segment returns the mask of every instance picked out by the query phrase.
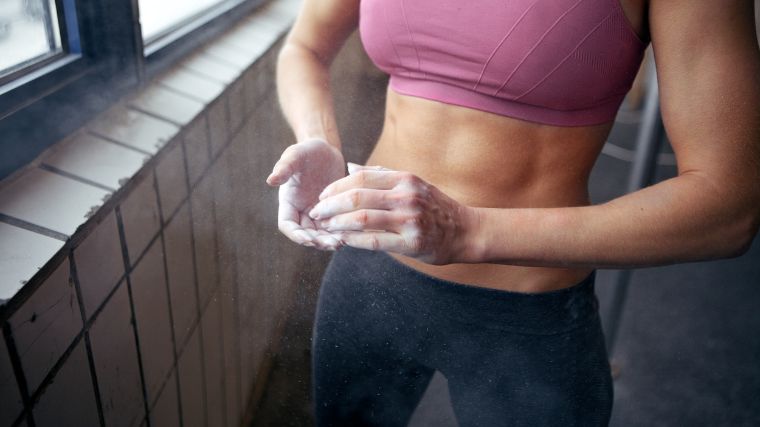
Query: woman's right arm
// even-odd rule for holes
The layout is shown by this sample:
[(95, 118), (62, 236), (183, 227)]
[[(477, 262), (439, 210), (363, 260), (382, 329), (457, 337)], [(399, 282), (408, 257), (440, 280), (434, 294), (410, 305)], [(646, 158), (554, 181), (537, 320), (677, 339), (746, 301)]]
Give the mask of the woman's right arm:
[(335, 121), (332, 98), (329, 86), (329, 66), (348, 36), (354, 31), (358, 22), (359, 0), (305, 0), (296, 22), (291, 30), (279, 55), (277, 70), (277, 91), (283, 111), (299, 142), (311, 139), (322, 139), (340, 150), (341, 144)]
[(341, 143), (336, 124), (332, 99), (329, 86), (329, 66), (346, 39), (358, 25), (359, 0), (304, 0), (300, 13), (286, 40), (278, 58), (277, 71), (277, 87), (279, 100), (286, 118), (295, 134), (297, 142), (284, 151), (267, 180), (268, 185), (279, 186), (278, 228), (283, 234), (296, 243), (326, 249), (334, 249), (341, 245), (340, 241), (316, 225), (307, 214), (318, 201), (319, 194), (329, 184), (345, 175), (345, 163), (340, 149)]

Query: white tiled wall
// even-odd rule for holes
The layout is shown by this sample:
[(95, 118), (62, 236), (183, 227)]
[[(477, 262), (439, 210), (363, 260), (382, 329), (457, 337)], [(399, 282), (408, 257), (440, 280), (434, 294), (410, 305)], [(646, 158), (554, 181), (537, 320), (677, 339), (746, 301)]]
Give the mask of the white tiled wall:
[(174, 356), (169, 309), (169, 301), (165, 279), (165, 271), (160, 241), (155, 241), (138, 264), (134, 268), (130, 275), (130, 279), (136, 326), (139, 339), (142, 367), (147, 393), (148, 403), (153, 404), (158, 396), (158, 392), (163, 385), (174, 363)]
[(147, 153), (154, 154), (177, 134), (179, 129), (177, 125), (153, 117), (144, 113), (126, 108), (122, 105), (117, 105), (108, 111), (101, 119), (94, 122), (90, 127), (90, 131), (97, 135), (122, 143)]
[(41, 169), (31, 169), (25, 174), (0, 190), (0, 213), (37, 225), (68, 236), (72, 235), (79, 225), (83, 223), (92, 209), (101, 206), (110, 193), (102, 189), (94, 187), (64, 176)]
[(130, 426), (139, 424), (144, 417), (144, 402), (138, 362), (138, 356), (131, 321), (130, 302), (126, 283), (122, 283), (95, 320), (89, 331), (103, 414), (107, 425)]
[(180, 420), (179, 399), (177, 391), (176, 372), (173, 370), (160, 395), (155, 405), (151, 410), (150, 415), (151, 425), (156, 426), (180, 426)]
[(223, 344), (222, 346), (221, 301), (216, 294), (211, 300), (202, 319), (203, 345), (203, 350), (205, 365), (205, 379), (207, 400), (208, 426), (225, 426), (226, 409), (225, 405), (226, 393), (225, 383), (227, 379), (224, 372)]
[(75, 348), (57, 374), (54, 382), (46, 388), (35, 407), (33, 412), (36, 425), (41, 427), (48, 426), (52, 427), (63, 426), (94, 426), (99, 424), (99, 420), (93, 383), (90, 374), (84, 339)]
[(168, 220), (179, 205), (181, 201), (185, 199), (187, 195), (187, 182), (185, 174), (184, 156), (181, 144), (176, 144), (168, 148), (168, 151), (160, 161), (156, 169), (156, 174), (158, 182), (158, 189), (164, 221)]
[(218, 282), (217, 272), (216, 229), (214, 218), (212, 183), (210, 176), (206, 176), (199, 184), (191, 196), (191, 204), (192, 208), (194, 245), (198, 283), (199, 301), (201, 307), (205, 307)]
[(33, 276), (36, 272), (50, 260), (63, 245), (63, 241), (4, 223), (0, 223), (0, 266), (0, 276), (2, 280), (0, 284), (0, 301), (11, 299), (27, 282), (28, 278)]
[(206, 425), (206, 411), (204, 399), (204, 379), (201, 353), (200, 328), (196, 328), (190, 338), (182, 353), (179, 357), (178, 364), (180, 388), (183, 421), (185, 427), (189, 427), (202, 426)]
[(0, 425), (10, 425), (22, 412), (23, 406), (15, 375), (5, 343), (0, 343), (0, 396), (3, 396), (2, 406), (0, 404)]
[(156, 236), (160, 226), (160, 219), (153, 177), (152, 173), (143, 178), (134, 190), (129, 194), (121, 205), (121, 213), (130, 263), (134, 265), (152, 239)]
[[(0, 285), (0, 299), (13, 297), (24, 279), (29, 277), (63, 246), (59, 267), (46, 279), (39, 277), (35, 292), (15, 297), (12, 312), (3, 318), (11, 330), (12, 353), (22, 361), (19, 371), (28, 387), (25, 407), (5, 343), (0, 345), (0, 426), (28, 417), (37, 425), (98, 425), (101, 416), (106, 425), (168, 425), (241, 425), (257, 373), (276, 339), (277, 320), (264, 318), (283, 315), (284, 300), (296, 283), (291, 280), (301, 252), (292, 245), (268, 242), (277, 234), (273, 207), (276, 192), (262, 182), (277, 154), (291, 140), (273, 94), (274, 52), (270, 51), (251, 67), (252, 61), (282, 35), (296, 10), (292, 6), (286, 17), (277, 19), (278, 12), (265, 12), (265, 18), (244, 21), (236, 33), (194, 55), (123, 104), (111, 108), (77, 135), (43, 156), (42, 165), (0, 191), (0, 212), (49, 230), (45, 235), (0, 221), (0, 257), (6, 260), (7, 239), (31, 235), (28, 254), (42, 254), (42, 259), (21, 258), (10, 272), (0, 261), (0, 274), (17, 280), (15, 286)], [(40, 196), (25, 199), (18, 195), (41, 189)], [(290, 263), (277, 262), (275, 255), (287, 252)], [(278, 292), (264, 292), (276, 283)], [(99, 164), (86, 170), (86, 162)], [(76, 267), (69, 271), (70, 258)]]
[(121, 187), (121, 183), (134, 175), (142, 166), (147, 157), (144, 153), (119, 145), (94, 135), (82, 132), (50, 151), (43, 159), (43, 164), (64, 172), (83, 178), (106, 187), (113, 191)]
[(78, 276), (86, 318), (90, 318), (97, 308), (101, 306), (105, 298), (113, 289), (124, 274), (124, 264), (115, 213), (109, 213), (96, 227), (94, 231), (74, 250), (74, 257), (78, 272)]
[(33, 393), (50, 370), (71, 344), (82, 329), (82, 319), (73, 282), (69, 279), (69, 263), (67, 258), (55, 271), (36, 291), (23, 306), (12, 315), (9, 321), (24, 371), (28, 389)]
[(190, 218), (188, 204), (184, 203), (164, 229), (164, 235), (169, 288), (172, 307), (173, 324), (177, 347), (177, 351), (180, 352), (190, 333), (198, 316), (198, 306), (196, 294), (195, 278), (193, 262), (193, 250)]
[(210, 159), (210, 148), (208, 140), (208, 125), (206, 116), (203, 116), (188, 127), (183, 136), (183, 140), (186, 154), (189, 180), (191, 185), (195, 185), (203, 172), (208, 166)]

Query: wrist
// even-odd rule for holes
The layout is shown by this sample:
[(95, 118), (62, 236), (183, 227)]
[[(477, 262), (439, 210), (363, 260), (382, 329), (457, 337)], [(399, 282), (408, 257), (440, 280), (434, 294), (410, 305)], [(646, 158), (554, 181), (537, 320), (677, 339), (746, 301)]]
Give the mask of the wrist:
[(482, 209), (474, 207), (462, 206), (460, 212), (461, 221), (458, 240), (461, 246), (455, 255), (453, 262), (468, 263), (478, 263), (486, 261), (486, 256), (487, 240), (486, 235), (483, 231), (483, 213)]

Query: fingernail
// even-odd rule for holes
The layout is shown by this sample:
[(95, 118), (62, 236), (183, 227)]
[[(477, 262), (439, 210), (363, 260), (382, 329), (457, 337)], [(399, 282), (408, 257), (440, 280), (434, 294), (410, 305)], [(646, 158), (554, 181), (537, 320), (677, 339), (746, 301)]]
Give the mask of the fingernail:
[(362, 166), (359, 165), (354, 163), (348, 162), (347, 165), (347, 169), (349, 174), (353, 174), (354, 173)]
[(320, 210), (316, 207), (311, 210), (310, 211), (308, 214), (309, 217), (316, 220), (320, 219)]
[(324, 198), (328, 197), (330, 191), (330, 187), (328, 186), (319, 194), (318, 199), (321, 200), (326, 199)]

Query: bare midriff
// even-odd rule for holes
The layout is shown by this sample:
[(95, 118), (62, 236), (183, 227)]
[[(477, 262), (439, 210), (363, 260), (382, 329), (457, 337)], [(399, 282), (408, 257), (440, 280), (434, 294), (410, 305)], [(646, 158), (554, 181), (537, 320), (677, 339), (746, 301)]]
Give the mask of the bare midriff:
[[(559, 127), (529, 122), (471, 109), (399, 94), (389, 88), (383, 131), (368, 161), (368, 165), (380, 165), (391, 169), (412, 172), (435, 186), (460, 203), (474, 207), (509, 208), (538, 208), (581, 206), (590, 204), (587, 185), (590, 172), (611, 128), (612, 123), (577, 127)], [(429, 265), (402, 255), (390, 254), (397, 260), (419, 271), (444, 280), (518, 292), (543, 292), (569, 287), (581, 281), (592, 272), (590, 268), (554, 268), (484, 263), (468, 264)]]

